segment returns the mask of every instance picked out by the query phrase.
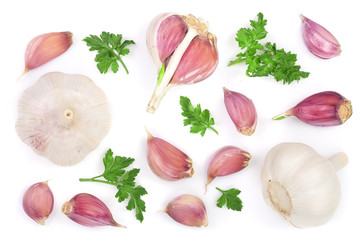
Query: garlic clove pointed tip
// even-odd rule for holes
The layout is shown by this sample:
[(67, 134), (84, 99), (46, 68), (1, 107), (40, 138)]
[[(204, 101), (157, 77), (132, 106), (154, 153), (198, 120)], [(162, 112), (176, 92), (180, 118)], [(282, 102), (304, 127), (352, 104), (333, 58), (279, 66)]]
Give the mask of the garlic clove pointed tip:
[(302, 21), (303, 21), (307, 19), (304, 15), (301, 14), (299, 15)]
[(230, 91), (225, 87), (221, 88), (223, 89), (224, 94)]
[(23, 72), (18, 78), (16, 82), (19, 82), (21, 78), (29, 72), (29, 69), (27, 68), (25, 68)]
[(148, 141), (153, 138), (152, 134), (150, 133), (146, 127), (145, 126), (146, 133), (147, 131), (148, 138), (147, 139)]

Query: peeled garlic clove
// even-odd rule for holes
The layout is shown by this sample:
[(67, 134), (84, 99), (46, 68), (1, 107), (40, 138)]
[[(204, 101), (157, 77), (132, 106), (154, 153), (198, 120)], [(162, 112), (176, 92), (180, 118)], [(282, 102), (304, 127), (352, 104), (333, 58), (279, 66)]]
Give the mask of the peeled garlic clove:
[(147, 32), (147, 44), (149, 52), (159, 72), (157, 84), (147, 109), (148, 112), (155, 112), (159, 105), (161, 100), (171, 86), (178, 84), (192, 84), (203, 80), (207, 78), (214, 72), (218, 62), (218, 54), (216, 44), (216, 36), (208, 32), (208, 27), (206, 23), (201, 20), (196, 18), (192, 15), (185, 16), (172, 13), (167, 13), (157, 16), (151, 23)]
[(295, 116), (302, 121), (306, 123), (311, 125), (324, 127), (327, 126), (333, 126), (340, 125), (344, 123), (351, 117), (352, 113), (352, 107), (351, 102), (344, 97), (338, 93), (333, 91), (325, 91), (309, 96), (294, 107), (279, 115), (272, 118), (275, 120), (280, 120), (285, 118), (289, 116)]
[(227, 111), (229, 115), (236, 127), (238, 131), (247, 136), (249, 136), (253, 134), (255, 130), (257, 122), (257, 113), (254, 105), (252, 101), (244, 95), (240, 93), (234, 91), (230, 91), (224, 87), (223, 89), (224, 93), (224, 100)]
[(192, 177), (194, 170), (192, 166), (192, 161), (187, 155), (177, 148), (163, 139), (157, 137), (153, 137), (148, 131), (147, 148), (147, 157), (148, 163), (150, 167), (154, 174), (165, 180), (174, 181), (185, 178)]
[(105, 93), (95, 85), (93, 81), (84, 75), (72, 74), (66, 74), (58, 72), (53, 72), (44, 75), (32, 86), (25, 90), (18, 103), (18, 118), (16, 122), (16, 131), (21, 140), (28, 145), (38, 154), (49, 159), (57, 165), (66, 166), (75, 164), (79, 162), (90, 152), (95, 149), (108, 132), (111, 124), (110, 108)]
[(341, 196), (340, 184), (335, 172), (347, 164), (347, 157), (344, 153), (340, 153), (329, 159), (322, 157), (309, 146), (301, 143), (281, 143), (272, 148), (267, 154), (261, 174), (262, 189), (264, 200), (288, 222), (297, 227), (312, 227), (322, 225), (330, 220), (339, 204)]
[(52, 192), (49, 187), (46, 180), (46, 182), (42, 182), (36, 183), (29, 187), (25, 193), (23, 197), (22, 205), (24, 210), (27, 215), (39, 224), (44, 225), (46, 220), (51, 213), (53, 209), (54, 199)]
[(112, 215), (110, 211), (106, 205), (102, 201), (96, 197), (90, 194), (85, 193), (81, 193), (76, 195), (69, 201), (64, 203), (62, 207), (62, 212), (72, 220), (82, 225), (91, 227), (98, 226), (104, 226), (106, 225), (118, 227), (126, 227), (119, 224), (114, 220)]
[(207, 227), (208, 223), (206, 208), (202, 200), (195, 196), (188, 194), (184, 194), (177, 197), (170, 201), (166, 208), (162, 211), (167, 213), (171, 218), (180, 223), (189, 226), (194, 226), (199, 227), (203, 226)]
[(73, 43), (72, 38), (73, 33), (66, 31), (68, 32), (54, 32), (40, 35), (31, 40), (28, 45), (25, 54), (25, 67), (24, 74), (31, 70), (41, 66), (51, 60), (55, 58), (65, 52)]
[(208, 169), (207, 176), (207, 180), (205, 188), (217, 177), (222, 176), (226, 176), (237, 172), (248, 166), (248, 163), (252, 156), (247, 152), (237, 147), (233, 146), (225, 146), (216, 151), (211, 160)]
[(311, 52), (315, 55), (320, 58), (327, 59), (335, 57), (341, 54), (341, 50), (340, 45), (336, 38), (326, 29), (317, 23), (309, 19), (302, 15), (300, 15), (302, 22), (302, 27), (303, 37), (305, 44), (309, 50)]

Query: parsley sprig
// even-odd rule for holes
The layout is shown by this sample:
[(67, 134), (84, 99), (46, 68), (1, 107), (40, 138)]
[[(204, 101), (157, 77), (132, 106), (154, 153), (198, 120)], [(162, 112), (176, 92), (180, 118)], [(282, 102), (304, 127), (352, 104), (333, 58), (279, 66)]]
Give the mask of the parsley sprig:
[(217, 130), (216, 130), (211, 126), (215, 124), (215, 123), (214, 119), (210, 117), (210, 113), (208, 109), (206, 109), (202, 111), (200, 104), (197, 104), (196, 107), (193, 106), (190, 99), (189, 98), (184, 96), (180, 96), (180, 104), (182, 108), (183, 112), (182, 111), (182, 116), (186, 117), (183, 121), (184, 126), (191, 125), (190, 129), (190, 133), (200, 133), (203, 137), (207, 129), (211, 129), (213, 131), (217, 134), (218, 134)]
[(131, 210), (135, 209), (136, 215), (136, 219), (142, 222), (144, 218), (142, 213), (145, 212), (145, 203), (140, 197), (147, 194), (147, 190), (140, 185), (135, 186), (135, 179), (141, 169), (134, 168), (128, 171), (124, 170), (134, 162), (135, 158), (129, 158), (118, 156), (114, 157), (111, 149), (109, 149), (105, 155), (103, 159), (103, 163), (105, 168), (104, 172), (100, 175), (92, 178), (80, 178), (79, 180), (82, 182), (87, 182), (85, 181), (104, 183), (116, 186), (118, 191), (115, 196), (119, 202), (123, 202), (126, 199), (130, 197), (126, 209)]
[(121, 57), (127, 55), (130, 51), (127, 46), (136, 43), (132, 40), (126, 40), (122, 42), (122, 34), (115, 34), (107, 32), (101, 32), (100, 36), (92, 35), (83, 39), (90, 48), (89, 51), (98, 51), (98, 52), (95, 58), (95, 62), (98, 62), (97, 66), (99, 70), (102, 74), (107, 72), (110, 67), (115, 74), (119, 68), (118, 60), (125, 70), (128, 75), (128, 70)]
[(297, 60), (297, 55), (290, 52), (286, 52), (283, 48), (278, 50), (275, 43), (268, 42), (263, 45), (258, 41), (265, 38), (268, 32), (264, 29), (268, 21), (263, 18), (263, 13), (258, 13), (258, 21), (250, 20), (250, 24), (252, 28), (241, 28), (237, 33), (237, 37), (234, 39), (238, 42), (238, 46), (246, 51), (241, 52), (236, 56), (237, 58), (229, 63), (229, 66), (239, 63), (245, 62), (248, 67), (245, 74), (250, 77), (268, 76), (272, 75), (276, 81), (283, 81), (283, 84), (289, 84), (295, 80), (298, 81), (302, 78), (306, 78), (309, 76), (309, 72), (300, 71), (300, 65), (295, 65)]
[(221, 208), (226, 204), (226, 207), (229, 209), (236, 211), (241, 211), (243, 206), (242, 203), (241, 199), (237, 196), (239, 195), (241, 191), (235, 188), (232, 188), (228, 190), (223, 190), (217, 187), (215, 188), (220, 191), (222, 193), (221, 197), (217, 200), (217, 205), (220, 209)]

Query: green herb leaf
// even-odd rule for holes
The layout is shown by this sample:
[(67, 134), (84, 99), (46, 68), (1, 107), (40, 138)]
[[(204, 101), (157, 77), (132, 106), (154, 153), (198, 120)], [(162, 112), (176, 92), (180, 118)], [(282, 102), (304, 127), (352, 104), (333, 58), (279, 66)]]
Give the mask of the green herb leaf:
[(235, 60), (229, 62), (229, 66), (244, 62), (248, 67), (245, 74), (250, 77), (259, 77), (272, 75), (276, 81), (283, 81), (283, 84), (289, 84), (294, 81), (298, 81), (302, 78), (306, 78), (309, 76), (309, 72), (300, 71), (300, 66), (296, 65), (297, 55), (290, 52), (287, 52), (283, 49), (277, 49), (276, 44), (268, 42), (263, 45), (258, 40), (264, 39), (267, 34), (265, 27), (268, 21), (263, 19), (263, 13), (258, 13), (258, 21), (250, 20), (250, 24), (252, 28), (242, 28), (237, 32), (235, 40), (237, 41), (240, 48), (245, 50), (237, 55)]
[(87, 181), (104, 183), (116, 186), (118, 191), (115, 195), (119, 202), (123, 202), (125, 200), (129, 198), (128, 205), (125, 207), (129, 210), (135, 209), (135, 214), (137, 219), (141, 222), (144, 220), (143, 213), (146, 210), (145, 203), (140, 197), (148, 193), (141, 185), (136, 186), (135, 180), (141, 169), (136, 168), (126, 171), (125, 168), (129, 167), (133, 163), (135, 159), (118, 156), (114, 157), (111, 149), (109, 149), (105, 155), (103, 159), (103, 163), (105, 168), (104, 173), (100, 175), (92, 178), (80, 178), (79, 180), (82, 182)]
[(189, 98), (182, 96), (180, 98), (180, 104), (183, 111), (182, 116), (186, 117), (183, 121), (184, 126), (191, 125), (190, 129), (190, 133), (200, 133), (203, 137), (207, 129), (211, 129), (212, 130), (217, 134), (219, 133), (211, 126), (215, 124), (215, 123), (214, 119), (210, 117), (210, 113), (208, 109), (206, 109), (202, 111), (200, 104), (197, 104), (196, 107), (193, 106)]
[(100, 72), (106, 74), (109, 68), (115, 73), (118, 72), (119, 67), (118, 60), (125, 70), (128, 75), (128, 70), (123, 61), (121, 57), (127, 55), (131, 51), (127, 47), (128, 45), (135, 44), (135, 42), (131, 40), (126, 40), (122, 42), (122, 34), (115, 34), (107, 32), (102, 32), (99, 37), (95, 35), (91, 35), (83, 39), (90, 48), (88, 49), (91, 51), (98, 51), (98, 52), (95, 58), (95, 62), (98, 62), (97, 66)]
[(221, 197), (218, 199), (217, 204), (218, 207), (221, 208), (226, 204), (226, 207), (229, 209), (236, 211), (241, 211), (243, 206), (242, 207), (242, 202), (238, 196), (239, 195), (241, 191), (237, 189), (233, 188), (232, 188), (228, 190), (222, 190), (219, 188), (215, 188), (218, 190), (222, 193)]

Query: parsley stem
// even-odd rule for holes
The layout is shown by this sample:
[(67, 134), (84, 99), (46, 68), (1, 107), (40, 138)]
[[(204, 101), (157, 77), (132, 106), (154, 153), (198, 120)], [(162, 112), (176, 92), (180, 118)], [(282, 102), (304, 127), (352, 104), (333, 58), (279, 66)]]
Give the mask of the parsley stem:
[(219, 134), (218, 131), (209, 125), (207, 125), (207, 127), (214, 131), (217, 135)]
[(124, 68), (127, 74), (129, 74), (128, 70), (124, 63), (120, 57), (121, 56), (117, 56), (117, 58), (120, 62)]
[(116, 186), (119, 184), (116, 183), (103, 180), (95, 179), (98, 177), (93, 177), (95, 178), (80, 178), (79, 181), (82, 182), (96, 182), (108, 184)]

